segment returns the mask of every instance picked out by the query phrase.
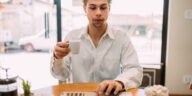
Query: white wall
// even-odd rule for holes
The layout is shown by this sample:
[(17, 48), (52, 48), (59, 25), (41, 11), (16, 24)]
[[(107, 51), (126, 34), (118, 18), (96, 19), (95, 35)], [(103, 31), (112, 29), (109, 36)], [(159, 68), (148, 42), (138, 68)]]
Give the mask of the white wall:
[(186, 9), (188, 9), (192, 10), (192, 0), (169, 0), (169, 7), (168, 34), (168, 44), (167, 49), (168, 49), (167, 53), (166, 80), (166, 86), (169, 88), (170, 92), (170, 93), (183, 94), (192, 94), (192, 90), (189, 90), (188, 85), (182, 83), (182, 79), (184, 75), (189, 74), (187, 75), (192, 75), (192, 19), (188, 19), (184, 18), (184, 14)]

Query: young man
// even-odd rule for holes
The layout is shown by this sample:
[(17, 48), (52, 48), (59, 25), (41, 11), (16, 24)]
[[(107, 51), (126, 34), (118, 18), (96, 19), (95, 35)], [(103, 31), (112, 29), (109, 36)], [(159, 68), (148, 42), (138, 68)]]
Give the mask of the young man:
[[(138, 58), (129, 38), (126, 34), (127, 33), (120, 30), (112, 28), (107, 24), (108, 14), (109, 16), (110, 6), (111, 0), (83, 0), (84, 6), (84, 10), (89, 21), (87, 28), (82, 28), (71, 32), (66, 36), (65, 41), (59, 42), (56, 45), (54, 52), (54, 57), (52, 60), (51, 69), (52, 75), (56, 78), (60, 80), (64, 80), (69, 77), (70, 72), (72, 75), (74, 83), (85, 82), (100, 82), (100, 87), (98, 92), (101, 96), (103, 94), (108, 95), (112, 92), (116, 95), (121, 89), (127, 88), (138, 87), (141, 83), (143, 74), (142, 67), (138, 63)], [(70, 55), (69, 40), (74, 39), (80, 39), (81, 41), (80, 49), (80, 53), (76, 55)]]

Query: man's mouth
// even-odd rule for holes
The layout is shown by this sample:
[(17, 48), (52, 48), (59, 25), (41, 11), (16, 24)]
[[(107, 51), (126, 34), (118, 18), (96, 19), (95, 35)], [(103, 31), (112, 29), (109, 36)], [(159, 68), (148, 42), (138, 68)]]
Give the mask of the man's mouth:
[(104, 21), (104, 19), (94, 19), (95, 22), (100, 23)]

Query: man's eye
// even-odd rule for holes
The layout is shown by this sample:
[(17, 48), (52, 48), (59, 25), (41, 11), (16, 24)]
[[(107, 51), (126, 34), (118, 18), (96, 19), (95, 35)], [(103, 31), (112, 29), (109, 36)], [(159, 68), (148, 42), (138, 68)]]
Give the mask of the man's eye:
[(102, 7), (99, 9), (104, 10), (108, 7)]
[(94, 10), (97, 8), (95, 7), (89, 7), (89, 9)]

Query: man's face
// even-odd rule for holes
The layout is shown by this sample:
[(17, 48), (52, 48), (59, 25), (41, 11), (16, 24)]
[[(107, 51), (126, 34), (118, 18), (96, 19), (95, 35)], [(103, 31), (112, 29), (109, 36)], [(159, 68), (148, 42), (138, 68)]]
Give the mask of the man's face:
[(104, 26), (106, 24), (106, 20), (107, 20), (110, 8), (110, 6), (108, 2), (108, 0), (88, 0), (87, 4), (85, 6), (84, 4), (84, 9), (89, 21), (89, 24), (92, 24), (93, 26), (98, 28)]

